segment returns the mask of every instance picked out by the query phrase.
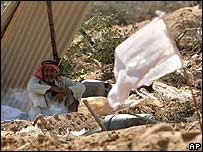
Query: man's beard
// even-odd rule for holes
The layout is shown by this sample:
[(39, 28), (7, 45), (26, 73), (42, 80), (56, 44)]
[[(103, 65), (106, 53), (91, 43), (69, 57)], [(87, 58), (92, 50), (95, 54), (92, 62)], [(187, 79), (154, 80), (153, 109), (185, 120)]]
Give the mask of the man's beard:
[(46, 82), (50, 85), (54, 85), (55, 79), (54, 77), (50, 78), (46, 78), (45, 76), (44, 81)]

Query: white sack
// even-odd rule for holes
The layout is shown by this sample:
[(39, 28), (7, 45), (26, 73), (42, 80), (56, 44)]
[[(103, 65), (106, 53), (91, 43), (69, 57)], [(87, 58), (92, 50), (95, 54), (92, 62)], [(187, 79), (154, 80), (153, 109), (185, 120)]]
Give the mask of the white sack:
[(4, 97), (1, 102), (2, 105), (4, 105), (19, 109), (24, 112), (27, 113), (30, 109), (32, 105), (32, 104), (29, 100), (28, 93), (26, 89), (15, 88), (13, 89), (10, 88), (7, 93)]
[(109, 92), (108, 97), (109, 103), (114, 110), (118, 108), (125, 100), (128, 96), (131, 89), (133, 88), (137, 88), (143, 85), (161, 77), (164, 75), (182, 67), (183, 63), (178, 50), (176, 46), (175, 42), (172, 37), (162, 16), (162, 17), (158, 17), (153, 20), (148, 24), (127, 39), (118, 46), (115, 50), (115, 61), (114, 72), (116, 83)]
[(1, 105), (1, 121), (8, 121), (22, 118), (26, 116), (26, 113), (25, 113), (20, 110), (16, 108), (11, 107), (9, 106)]

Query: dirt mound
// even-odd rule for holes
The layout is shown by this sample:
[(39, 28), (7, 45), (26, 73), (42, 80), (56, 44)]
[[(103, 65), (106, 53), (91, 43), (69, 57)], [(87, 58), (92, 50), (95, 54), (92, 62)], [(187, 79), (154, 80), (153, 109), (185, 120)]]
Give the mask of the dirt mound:
[[(167, 123), (161, 123), (154, 125), (144, 125), (131, 127), (129, 128), (112, 131), (105, 131), (87, 136), (82, 136), (78, 137), (71, 134), (71, 131), (79, 131), (85, 128), (85, 130), (91, 130), (100, 127), (91, 115), (83, 103), (79, 106), (79, 112), (45, 117), (45, 119), (48, 125), (48, 131), (43, 125), (40, 120), (35, 127), (28, 121), (14, 121), (1, 123), (1, 132), (2, 150), (42, 150), (139, 150), (188, 150), (189, 143), (201, 143), (202, 139), (202, 135), (200, 131), (199, 123), (197, 121), (187, 122), (177, 122), (169, 123), (171, 121), (165, 120)], [(142, 96), (132, 95), (128, 98), (131, 103), (130, 108), (125, 108), (115, 112), (116, 113), (127, 113), (131, 114), (142, 113), (147, 113), (153, 115), (155, 118), (173, 118), (177, 116), (167, 115), (167, 104), (154, 98), (160, 99), (155, 93), (150, 96), (152, 98), (145, 98)], [(104, 97), (92, 97), (87, 99), (95, 111), (100, 115), (99, 110), (106, 104), (107, 99)], [(184, 92), (183, 95), (179, 95), (180, 99), (177, 96), (176, 100), (182, 99), (186, 99), (188, 94)], [(109, 107), (106, 107), (103, 111), (102, 115), (106, 115)], [(170, 88), (169, 91), (164, 94), (170, 96)], [(176, 110), (170, 111), (172, 114)], [(157, 116), (162, 113), (162, 117)], [(161, 90), (156, 88), (157, 92)], [(105, 117), (100, 116), (101, 118)]]
[(179, 150), (184, 150), (184, 151), (189, 149), (189, 143), (193, 142), (197, 143), (201, 143), (202, 139), (202, 135), (200, 131), (194, 131), (186, 132), (174, 131), (170, 125), (166, 124), (158, 124), (148, 129), (140, 136), (139, 140), (135, 139), (134, 138), (132, 150), (136, 150), (134, 151), (141, 150), (148, 150), (167, 151), (173, 151), (178, 149)]
[[(45, 118), (48, 124), (48, 125), (52, 131), (60, 134), (60, 131), (63, 130), (76, 131), (80, 130), (84, 128), (89, 130), (94, 128), (99, 127), (97, 123), (88, 111), (86, 109), (86, 115), (85, 112), (81, 113), (80, 112), (76, 113), (76, 112), (59, 115), (51, 116), (46, 116)], [(18, 120), (20, 121), (15, 120), (17, 121), (13, 121), (1, 123), (1, 130), (4, 131), (13, 131), (14, 133), (21, 130), (23, 128), (27, 128), (28, 126), (32, 126), (33, 123), (32, 123), (28, 121)], [(38, 124), (39, 128), (43, 129), (43, 126), (39, 120), (37, 126)]]
[[(198, 129), (198, 122), (195, 125), (197, 129), (190, 131), (185, 131), (183, 130), (177, 131), (169, 124), (164, 124), (160, 124), (152, 125), (147, 125), (132, 127), (125, 129), (118, 130), (114, 131), (107, 131), (99, 133), (96, 133), (90, 136), (74, 137), (70, 135), (62, 136), (57, 136), (58, 140), (57, 140), (48, 134), (36, 133), (30, 133), (32, 134), (22, 136), (22, 134), (18, 133), (7, 132), (2, 134), (1, 138), (3, 147), (1, 148), (4, 150), (9, 150), (13, 149), (18, 150), (91, 150), (151, 150), (188, 150), (189, 143), (201, 143), (202, 139), (201, 133)], [(191, 127), (191, 124), (186, 125)], [(36, 144), (32, 144), (35, 142)]]

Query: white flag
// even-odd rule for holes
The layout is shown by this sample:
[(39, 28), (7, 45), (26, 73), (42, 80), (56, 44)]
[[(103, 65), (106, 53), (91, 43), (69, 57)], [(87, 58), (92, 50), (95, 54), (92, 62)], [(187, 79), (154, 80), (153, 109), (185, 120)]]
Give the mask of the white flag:
[(115, 60), (114, 73), (116, 81), (116, 84), (113, 86), (108, 95), (108, 100), (111, 107), (116, 110), (120, 104), (124, 103), (125, 99), (128, 97), (129, 93), (132, 88), (137, 88), (143, 85), (161, 77), (164, 75), (182, 67), (183, 63), (181, 57), (174, 41), (164, 20), (162, 16), (157, 17), (148, 24), (127, 39), (118, 46), (115, 50)]

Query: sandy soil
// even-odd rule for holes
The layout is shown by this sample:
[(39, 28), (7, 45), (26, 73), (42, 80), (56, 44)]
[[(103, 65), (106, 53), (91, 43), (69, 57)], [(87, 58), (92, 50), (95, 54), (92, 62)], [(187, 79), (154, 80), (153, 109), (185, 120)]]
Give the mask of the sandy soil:
[[(84, 127), (89, 129), (97, 126), (94, 120), (81, 121), (81, 118), (85, 118), (83, 114), (78, 113), (77, 116), (72, 114), (74, 121), (68, 121), (66, 115), (62, 115), (58, 118), (61, 120), (56, 120), (52, 118), (55, 122), (50, 131), (35, 130), (28, 132), (23, 132), (17, 131), (24, 126), (31, 126), (30, 122), (16, 122), (12, 124), (8, 123), (2, 124), (3, 131), (1, 131), (1, 137), (2, 145), (1, 150), (188, 150), (189, 143), (202, 143), (202, 134), (200, 130), (198, 122), (196, 121), (189, 123), (161, 123), (154, 125), (150, 125), (134, 126), (129, 128), (112, 131), (105, 131), (87, 136), (83, 136), (77, 137), (70, 134), (67, 129), (79, 130)], [(18, 125), (17, 129), (14, 127)]]

